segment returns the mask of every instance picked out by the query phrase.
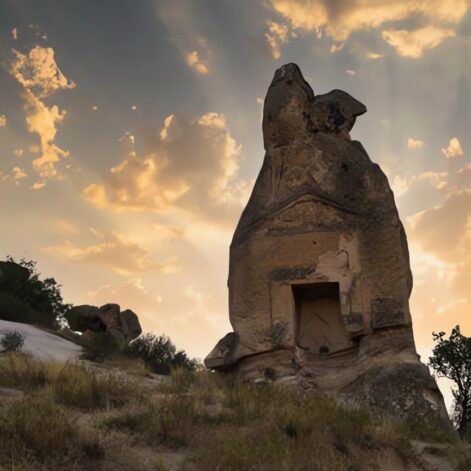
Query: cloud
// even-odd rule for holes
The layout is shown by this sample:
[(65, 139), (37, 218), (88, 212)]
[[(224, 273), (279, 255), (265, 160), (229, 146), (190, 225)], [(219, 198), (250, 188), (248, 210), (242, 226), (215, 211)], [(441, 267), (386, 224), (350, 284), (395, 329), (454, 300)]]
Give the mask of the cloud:
[(17, 181), (25, 178), (28, 176), (26, 172), (22, 169), (19, 167), (15, 166), (12, 170), (13, 174), (13, 180)]
[(396, 198), (403, 196), (410, 191), (413, 186), (419, 183), (426, 183), (428, 188), (432, 187), (438, 190), (443, 189), (448, 186), (447, 176), (448, 178), (448, 172), (440, 172), (429, 171), (416, 175), (411, 176), (413, 177), (408, 177), (401, 175), (395, 175), (391, 180), (391, 188), (393, 191)]
[(265, 34), (266, 39), (271, 48), (273, 58), (277, 60), (281, 57), (281, 45), (289, 42), (290, 35), (289, 26), (285, 25), (270, 20), (266, 23), (269, 29), (269, 32)]
[(445, 156), (447, 158), (458, 158), (464, 155), (460, 142), (457, 137), (454, 137), (450, 139), (450, 140), (447, 148), (442, 148), (442, 152)]
[(207, 74), (209, 71), (207, 64), (205, 63), (201, 60), (197, 51), (192, 51), (186, 55), (186, 61), (187, 65), (191, 68), (194, 68), (198, 73), (203, 74)]
[(33, 167), (42, 178), (50, 178), (59, 177), (57, 165), (61, 159), (68, 156), (69, 152), (61, 148), (54, 143), (57, 131), (57, 125), (63, 122), (66, 112), (59, 110), (58, 106), (54, 105), (50, 107), (45, 104), (44, 98), (48, 97), (58, 90), (75, 89), (75, 83), (68, 80), (59, 68), (54, 58), (54, 52), (52, 48), (44, 48), (40, 46), (34, 46), (27, 55), (13, 49), (14, 58), (11, 62), (9, 72), (23, 88), (23, 97), (25, 102), (26, 120), (29, 131), (38, 135), (40, 140), (41, 156), (33, 161)]
[(423, 55), (424, 50), (433, 48), (440, 44), (443, 40), (454, 36), (455, 32), (451, 29), (440, 28), (431, 26), (427, 26), (413, 31), (399, 30), (386, 30), (382, 32), (383, 39), (390, 45), (395, 48), (398, 54), (405, 57), (418, 58)]
[(96, 238), (100, 240), (99, 244), (82, 247), (67, 240), (63, 245), (42, 248), (44, 252), (50, 255), (60, 259), (76, 262), (92, 263), (110, 267), (119, 274), (124, 275), (139, 273), (150, 271), (159, 271), (166, 274), (178, 272), (181, 268), (177, 258), (172, 256), (161, 262), (156, 262), (146, 248), (142, 247), (130, 240), (122, 234), (102, 232), (92, 228), (91, 231)]
[(457, 292), (465, 296), (469, 294), (469, 282), (471, 270), (471, 190), (456, 190), (448, 194), (446, 198), (441, 204), (417, 214), (409, 221), (412, 228), (410, 233), (414, 242), (418, 244), (424, 251), (436, 257), (446, 264), (448, 278)]
[(39, 190), (43, 188), (46, 184), (46, 182), (42, 181), (37, 182), (33, 183), (30, 187), (31, 190)]
[(171, 209), (180, 208), (202, 216), (223, 220), (229, 214), (238, 213), (248, 197), (252, 185), (238, 177), (238, 173), (241, 147), (236, 142), (230, 133), (224, 116), (216, 113), (208, 113), (192, 120), (170, 115), (164, 121), (164, 126), (155, 136), (149, 152), (143, 156), (138, 156), (134, 149), (134, 143), (129, 137), (126, 141), (127, 151), (124, 160), (111, 170), (101, 183), (92, 184), (85, 188), (83, 192), (88, 201), (100, 208), (109, 208), (115, 211), (146, 211), (165, 212)]
[(7, 119), (5, 115), (0, 115), (0, 127), (5, 127), (7, 123)]
[(21, 157), (23, 155), (24, 151), (22, 148), (17, 148), (19, 149), (15, 149), (13, 152), (16, 156)]
[(356, 75), (356, 71), (351, 69), (348, 69), (345, 71), (347, 75), (352, 76)]
[(149, 292), (145, 287), (141, 278), (131, 278), (120, 284), (116, 285), (107, 284), (87, 293), (87, 297), (91, 303), (99, 306), (108, 303), (116, 303), (120, 305), (121, 310), (130, 309), (137, 313), (142, 323), (142, 316), (152, 321), (152, 317), (158, 314), (159, 306), (163, 300), (160, 295)]
[(412, 138), (408, 138), (407, 141), (407, 145), (408, 149), (413, 149), (413, 150), (422, 148), (424, 143), (423, 141), (414, 139)]
[(54, 91), (61, 90), (72, 89), (76, 86), (74, 82), (68, 80), (59, 68), (54, 58), (54, 50), (51, 48), (46, 48), (39, 46), (34, 46), (27, 55), (13, 49), (15, 58), (10, 67), (10, 72), (23, 87), (28, 90), (35, 96), (39, 98), (44, 98), (50, 96)]
[[(438, 28), (444, 23), (450, 28), (461, 22), (469, 7), (468, 0), (399, 0), (392, 2), (388, 0), (367, 1), (361, 0), (342, 0), (334, 2), (327, 0), (268, 0), (268, 4), (279, 14), (289, 22), (292, 29), (299, 29), (312, 32), (319, 37), (325, 34), (337, 43), (344, 43), (353, 32), (376, 30), (383, 25), (406, 20), (410, 18), (419, 19), (426, 25), (423, 29), (412, 32), (404, 32), (413, 43), (413, 49), (406, 49), (404, 42), (405, 36), (401, 31), (391, 30), (386, 31), (386, 41), (393, 42), (399, 53), (415, 50), (414, 54), (418, 54), (416, 50), (435, 47), (454, 30)], [(418, 55), (409, 55), (409, 57), (419, 57)], [(435, 29), (436, 31), (428, 30), (427, 28)]]
[(376, 60), (382, 58), (386, 57), (385, 56), (384, 54), (381, 54), (373, 52), (367, 52), (366, 57), (368, 59), (372, 60)]
[(62, 111), (55, 105), (49, 108), (39, 99), (32, 94), (26, 91), (24, 97), (26, 102), (25, 107), (27, 114), (26, 120), (28, 127), (28, 131), (39, 134), (42, 154), (39, 158), (33, 160), (32, 165), (41, 177), (46, 178), (56, 177), (59, 175), (56, 165), (61, 159), (69, 156), (69, 152), (54, 144), (54, 140), (57, 132), (56, 125), (63, 122), (66, 112)]

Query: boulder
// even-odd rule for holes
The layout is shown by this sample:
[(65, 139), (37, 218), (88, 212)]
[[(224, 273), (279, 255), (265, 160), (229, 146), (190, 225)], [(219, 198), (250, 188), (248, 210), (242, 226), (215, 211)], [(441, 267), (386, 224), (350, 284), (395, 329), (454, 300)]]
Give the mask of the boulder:
[(120, 313), (123, 326), (123, 333), (125, 334), (127, 342), (129, 343), (140, 335), (141, 335), (142, 331), (138, 316), (130, 309), (126, 309)]
[(123, 330), (123, 324), (121, 320), (120, 311), (120, 307), (118, 304), (114, 304), (110, 303), (104, 305), (99, 308), (99, 314), (101, 318), (106, 324), (109, 330), (110, 329), (121, 331)]
[(106, 331), (111, 333), (119, 345), (127, 344), (136, 338), (143, 332), (137, 315), (130, 309), (121, 312), (118, 304), (109, 303), (99, 307), (88, 305), (74, 306), (66, 315), (70, 328), (75, 331), (83, 332), (82, 339), (88, 341), (95, 338), (92, 334)]
[(94, 332), (107, 331), (107, 325), (100, 316), (100, 311), (97, 307), (88, 305), (73, 306), (70, 311), (65, 316), (69, 324), (70, 328), (74, 331), (84, 332), (88, 330)]

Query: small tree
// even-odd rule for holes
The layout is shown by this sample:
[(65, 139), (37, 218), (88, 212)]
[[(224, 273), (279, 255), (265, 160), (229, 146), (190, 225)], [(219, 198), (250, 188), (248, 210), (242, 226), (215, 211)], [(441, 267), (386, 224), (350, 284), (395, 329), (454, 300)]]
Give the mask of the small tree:
[(10, 263), (18, 265), (29, 272), (29, 277), (17, 279), (0, 278), (0, 292), (5, 296), (9, 296), (21, 301), (31, 308), (32, 312), (25, 312), (22, 319), (21, 312), (17, 313), (17, 318), (12, 318), (6, 317), (6, 320), (29, 322), (37, 323), (53, 328), (55, 324), (62, 325), (65, 323), (64, 318), (65, 313), (70, 309), (71, 305), (64, 303), (60, 290), (61, 285), (56, 282), (54, 278), (39, 279), (40, 275), (36, 268), (36, 262), (24, 259), (24, 258), (17, 262), (11, 256), (7, 256), (6, 261)]
[(435, 370), (439, 377), (445, 377), (450, 379), (456, 384), (456, 389), (452, 390), (455, 402), (453, 419), (462, 438), (466, 434), (468, 425), (471, 421), (471, 339), (461, 334), (459, 324), (452, 331), (448, 339), (445, 339), (445, 332), (433, 333), (433, 338), (436, 343), (429, 362), (429, 365)]

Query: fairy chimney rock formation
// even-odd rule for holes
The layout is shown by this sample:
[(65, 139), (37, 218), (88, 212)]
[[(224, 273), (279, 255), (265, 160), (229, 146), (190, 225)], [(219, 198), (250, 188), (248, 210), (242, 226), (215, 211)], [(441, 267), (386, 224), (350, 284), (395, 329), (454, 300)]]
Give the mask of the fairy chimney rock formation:
[(206, 367), (217, 370), (231, 370), (242, 379), (253, 380), (267, 377), (305, 389), (319, 390), (356, 403), (360, 403), (379, 413), (430, 414), (447, 419), (442, 397), (426, 366), (420, 363), (414, 344), (409, 303), (412, 286), (407, 240), (387, 178), (378, 165), (371, 161), (361, 143), (350, 139), (350, 133), (357, 117), (366, 112), (366, 107), (343, 90), (335, 90), (323, 95), (315, 95), (296, 64), (286, 64), (276, 71), (264, 103), (263, 132), (266, 155), (249, 201), (241, 216), (230, 247), (229, 290), (229, 315), (234, 331), (223, 338), (205, 359)]

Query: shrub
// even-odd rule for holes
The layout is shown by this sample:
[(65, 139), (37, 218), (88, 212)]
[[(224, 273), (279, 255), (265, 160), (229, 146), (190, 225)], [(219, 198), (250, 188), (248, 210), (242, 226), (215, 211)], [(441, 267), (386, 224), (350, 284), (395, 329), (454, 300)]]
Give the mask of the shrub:
[(190, 359), (184, 351), (177, 351), (175, 346), (169, 338), (164, 335), (158, 336), (152, 333), (149, 333), (140, 337), (132, 342), (127, 349), (127, 354), (131, 356), (143, 359), (148, 366), (154, 373), (167, 375), (171, 373), (172, 368), (179, 368), (193, 370), (198, 366), (198, 361), (194, 359)]
[(12, 352), (21, 350), (24, 344), (25, 336), (20, 333), (21, 332), (14, 331), (5, 333), (0, 341), (0, 345), (4, 351), (8, 352)]
[(195, 405), (192, 398), (183, 396), (176, 396), (162, 397), (156, 394), (138, 404), (133, 404), (126, 408), (114, 411), (102, 419), (101, 425), (108, 429), (126, 430), (136, 435), (151, 445), (165, 444), (169, 446), (178, 447), (188, 444), (191, 428), (197, 424), (198, 416), (195, 410)]
[(123, 351), (125, 342), (124, 339), (119, 337), (120, 333), (111, 331), (106, 331), (102, 332), (95, 332), (91, 333), (84, 343), (85, 351), (83, 358), (93, 361), (102, 361), (108, 358), (110, 358)]
[(25, 454), (42, 461), (48, 459), (60, 457), (70, 451), (77, 437), (77, 431), (69, 413), (59, 406), (48, 396), (43, 397), (27, 398), (15, 402), (0, 412), (0, 450), (9, 450), (11, 457), (16, 460)]

